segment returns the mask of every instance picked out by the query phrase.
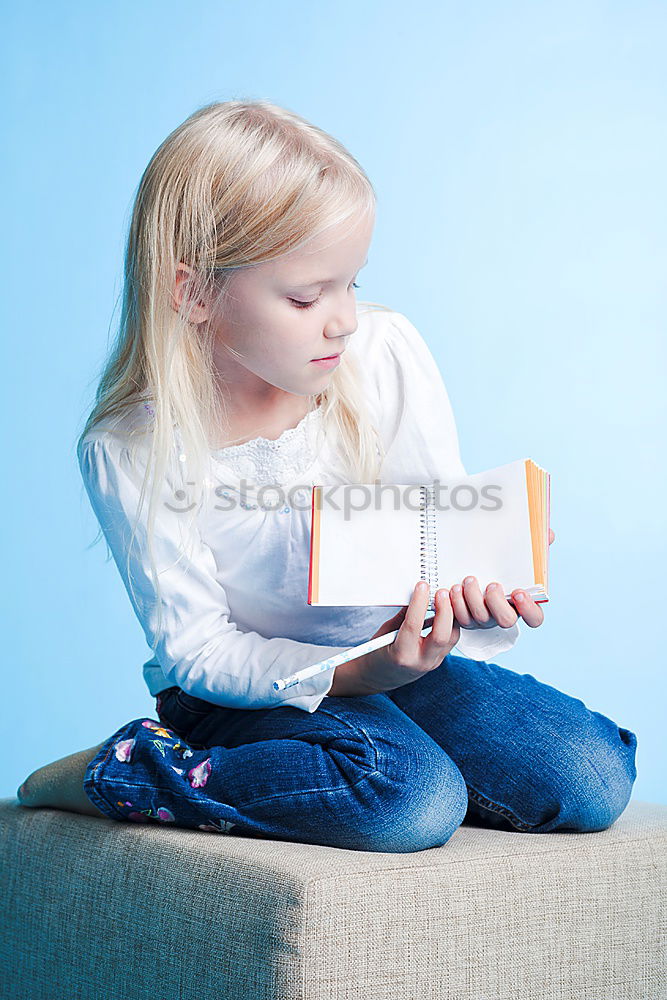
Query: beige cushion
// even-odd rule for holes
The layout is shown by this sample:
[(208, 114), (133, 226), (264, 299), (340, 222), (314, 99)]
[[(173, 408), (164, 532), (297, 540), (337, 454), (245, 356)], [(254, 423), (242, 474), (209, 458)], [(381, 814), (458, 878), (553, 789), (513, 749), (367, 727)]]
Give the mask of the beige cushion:
[(666, 884), (667, 806), (632, 801), (611, 829), (595, 833), (523, 834), (462, 825), (445, 846), (410, 854), (371, 853), (99, 819), (51, 809), (29, 810), (8, 799), (0, 800), (3, 917), (2, 952), (3, 998), (33, 1000), (138, 1000), (263, 1000), (589, 1000), (663, 1000), (667, 995)]

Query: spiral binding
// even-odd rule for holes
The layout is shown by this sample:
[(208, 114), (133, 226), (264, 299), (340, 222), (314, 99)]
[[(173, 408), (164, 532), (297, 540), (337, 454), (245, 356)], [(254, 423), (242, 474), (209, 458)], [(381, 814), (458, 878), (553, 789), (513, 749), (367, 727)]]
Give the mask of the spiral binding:
[(436, 526), (434, 500), (434, 485), (421, 485), (420, 490), (420, 550), (421, 578), (429, 583), (429, 594), (428, 611), (435, 611), (435, 595), (438, 585), (438, 562), (436, 538)]

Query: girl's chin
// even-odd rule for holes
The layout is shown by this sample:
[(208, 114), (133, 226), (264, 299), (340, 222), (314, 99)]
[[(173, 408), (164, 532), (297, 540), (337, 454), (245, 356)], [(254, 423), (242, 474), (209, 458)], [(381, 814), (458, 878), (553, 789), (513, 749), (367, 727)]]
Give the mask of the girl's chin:
[(321, 373), (329, 373), (336, 369), (340, 363), (340, 356), (336, 356), (335, 358), (326, 360), (311, 361), (310, 364), (314, 369), (319, 369)]

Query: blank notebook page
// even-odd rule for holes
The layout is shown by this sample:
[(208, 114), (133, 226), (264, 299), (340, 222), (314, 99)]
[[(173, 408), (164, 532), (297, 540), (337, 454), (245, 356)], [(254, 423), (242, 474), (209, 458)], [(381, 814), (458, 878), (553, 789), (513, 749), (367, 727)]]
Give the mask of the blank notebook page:
[[(462, 582), (466, 575), (476, 575), (481, 591), (492, 581), (500, 582), (509, 594), (515, 587), (526, 586), (527, 574), (532, 571), (533, 553), (524, 462), (515, 462), (459, 480), (477, 491), (477, 501), (473, 504), (474, 495), (469, 488), (455, 487), (454, 480), (448, 491), (442, 491), (440, 505), (450, 504), (451, 510), (436, 510), (438, 586), (450, 588), (452, 584)], [(455, 506), (446, 499), (448, 495), (454, 498)]]
[(309, 603), (342, 606), (374, 605), (401, 606), (409, 604), (417, 581), (426, 578), (432, 587), (431, 599), (439, 587), (449, 588), (469, 575), (475, 576), (482, 592), (491, 581), (500, 582), (508, 598), (517, 587), (548, 600), (546, 589), (548, 556), (549, 474), (529, 459), (520, 460), (473, 475), (421, 485), (391, 484), (342, 484), (330, 487), (314, 487), (309, 590)]
[[(412, 589), (421, 577), (419, 487), (410, 487), (410, 504), (415, 510), (403, 505), (400, 510), (392, 510), (396, 502), (389, 490), (379, 493), (376, 503), (374, 487), (367, 485), (365, 494), (345, 484), (326, 488), (326, 498), (319, 522), (319, 567), (326, 568), (326, 604), (343, 606), (368, 604), (369, 591), (373, 596), (372, 604), (393, 606), (397, 595), (406, 592), (406, 581), (412, 580)], [(346, 490), (350, 507), (363, 501), (367, 509), (351, 509), (346, 512), (343, 499)], [(333, 504), (342, 508), (335, 511)]]

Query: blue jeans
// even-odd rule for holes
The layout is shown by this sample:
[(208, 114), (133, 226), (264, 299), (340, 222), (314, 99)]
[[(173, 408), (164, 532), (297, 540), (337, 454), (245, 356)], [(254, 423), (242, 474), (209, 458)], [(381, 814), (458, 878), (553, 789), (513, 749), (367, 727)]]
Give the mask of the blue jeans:
[(180, 827), (359, 850), (404, 853), (443, 845), (462, 822), (518, 832), (599, 831), (611, 825), (628, 804), (635, 776), (636, 735), (551, 686), (493, 663), (448, 655), (436, 669), (391, 692), (360, 697), (327, 697), (313, 714), (290, 706), (249, 710), (216, 706), (173, 687), (156, 696), (158, 721), (139, 718), (124, 725), (106, 741), (85, 772), (84, 789), (97, 808), (115, 820), (171, 823)]

